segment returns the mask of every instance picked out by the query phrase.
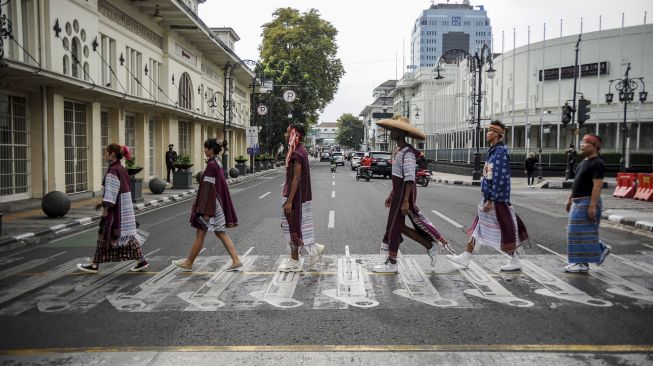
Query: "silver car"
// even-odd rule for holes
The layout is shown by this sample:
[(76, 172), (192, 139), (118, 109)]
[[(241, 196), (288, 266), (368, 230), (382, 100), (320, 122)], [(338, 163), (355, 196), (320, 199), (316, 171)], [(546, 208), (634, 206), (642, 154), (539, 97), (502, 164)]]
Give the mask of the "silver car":
[(360, 162), (364, 156), (364, 152), (355, 152), (350, 161), (351, 169), (352, 171), (357, 169), (360, 165)]

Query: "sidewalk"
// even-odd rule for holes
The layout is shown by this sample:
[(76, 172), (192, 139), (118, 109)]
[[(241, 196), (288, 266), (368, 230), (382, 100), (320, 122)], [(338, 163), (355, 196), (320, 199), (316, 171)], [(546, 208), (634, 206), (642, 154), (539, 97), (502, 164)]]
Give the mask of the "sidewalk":
[[(611, 196), (616, 184), (615, 178), (607, 178), (602, 193), (604, 211), (602, 213), (602, 219), (625, 226), (643, 230), (649, 232), (653, 232), (653, 202), (647, 202), (625, 198), (616, 198)], [(468, 176), (437, 172), (434, 172), (430, 180), (435, 183), (470, 186), (480, 186), (480, 181), (472, 181), (472, 177)], [(564, 181), (560, 178), (554, 178), (550, 180), (543, 180), (535, 184), (535, 189), (554, 189), (567, 190), (571, 188), (571, 181)], [(526, 178), (511, 178), (512, 189), (527, 189)]]
[[(10, 204), (11, 208), (10, 212), (5, 211), (2, 221), (3, 234), (0, 238), (0, 251), (10, 249), (25, 242), (30, 242), (44, 236), (55, 237), (71, 233), (88, 227), (99, 220), (101, 213), (95, 210), (95, 205), (102, 197), (96, 197), (72, 199), (70, 211), (63, 218), (48, 218), (41, 209), (41, 199), (31, 199)], [(168, 188), (161, 194), (154, 194), (150, 192), (149, 188), (145, 187), (142, 192), (143, 202), (134, 204), (134, 208), (137, 214), (156, 208), (169, 205), (194, 198), (198, 186), (194, 181), (194, 188), (189, 190), (177, 190)], [(280, 171), (283, 167), (245, 175), (237, 178), (231, 178), (227, 180), (229, 185), (248, 181), (258, 177)]]

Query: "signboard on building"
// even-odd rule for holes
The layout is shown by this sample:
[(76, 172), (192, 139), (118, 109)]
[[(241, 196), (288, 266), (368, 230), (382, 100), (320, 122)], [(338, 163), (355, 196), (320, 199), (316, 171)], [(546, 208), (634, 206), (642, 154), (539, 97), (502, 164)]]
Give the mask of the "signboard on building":
[[(567, 67), (539, 70), (539, 81), (555, 80), (562, 79), (573, 79), (575, 74), (574, 70), (574, 66), (567, 66)], [(609, 63), (606, 61), (602, 62), (579, 65), (581, 77), (593, 76), (609, 74)]]

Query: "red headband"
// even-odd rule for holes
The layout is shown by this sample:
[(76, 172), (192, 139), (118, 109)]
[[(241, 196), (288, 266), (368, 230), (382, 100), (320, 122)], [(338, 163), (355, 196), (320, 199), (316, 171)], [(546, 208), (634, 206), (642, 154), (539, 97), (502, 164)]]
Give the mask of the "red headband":
[(582, 140), (583, 140), (586, 142), (588, 142), (595, 146), (596, 148), (600, 148), (601, 147), (601, 143), (599, 139), (595, 136), (591, 135), (587, 134), (589, 135), (584, 135)]
[(498, 133), (502, 134), (506, 131), (504, 129), (499, 126), (495, 125), (490, 125), (488, 128), (488, 129)]

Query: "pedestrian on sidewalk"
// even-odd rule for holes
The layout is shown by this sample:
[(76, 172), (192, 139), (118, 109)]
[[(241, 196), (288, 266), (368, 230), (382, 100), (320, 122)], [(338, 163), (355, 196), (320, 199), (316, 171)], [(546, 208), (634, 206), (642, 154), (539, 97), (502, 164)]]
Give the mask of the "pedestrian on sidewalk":
[(569, 214), (568, 227), (568, 260), (570, 264), (564, 267), (566, 272), (588, 272), (590, 263), (602, 264), (611, 248), (603, 243), (599, 237), (599, 228), (602, 205), (601, 196), (604, 174), (604, 163), (599, 154), (602, 142), (601, 138), (594, 134), (585, 134), (580, 143), (581, 154), (584, 158), (578, 166), (577, 173), (572, 185), (572, 190), (567, 200), (566, 210)]
[(204, 153), (207, 159), (207, 164), (200, 179), (200, 186), (191, 210), (190, 223), (196, 230), (195, 240), (189, 254), (186, 259), (173, 260), (172, 263), (184, 271), (192, 271), (192, 267), (203, 246), (204, 240), (208, 231), (214, 232), (217, 238), (221, 241), (231, 258), (233, 264), (226, 270), (231, 271), (238, 270), (242, 265), (235, 247), (230, 237), (226, 232), (226, 228), (232, 228), (238, 225), (238, 221), (228, 188), (223, 169), (216, 157), (221, 152), (226, 150), (226, 143), (212, 137), (204, 142)]
[[(391, 131), (390, 136), (392, 140), (396, 141), (397, 146), (393, 152), (392, 177), (392, 189), (385, 201), (385, 207), (389, 208), (386, 229), (380, 249), (381, 254), (385, 257), (384, 263), (374, 266), (372, 271), (382, 273), (398, 273), (397, 256), (400, 244), (403, 240), (403, 234), (416, 241), (424, 247), (431, 260), (431, 266), (435, 266), (437, 247), (434, 243), (440, 243), (443, 247), (448, 248), (446, 239), (440, 234), (429, 220), (419, 210), (416, 204), (416, 191), (415, 187), (416, 173), (416, 158), (421, 153), (405, 141), (408, 136), (417, 140), (424, 140), (425, 136), (420, 130), (411, 126), (409, 120), (403, 116), (396, 119), (388, 119), (380, 120), (377, 124)], [(407, 215), (415, 228), (409, 228), (404, 221)]]
[(120, 163), (123, 157), (128, 160), (132, 159), (128, 147), (112, 143), (105, 148), (104, 158), (108, 163), (107, 171), (103, 179), (104, 194), (102, 201), (96, 205), (96, 209), (102, 209), (102, 216), (100, 220), (96, 250), (92, 263), (86, 264), (77, 264), (78, 269), (87, 273), (98, 273), (100, 263), (130, 260), (136, 260), (137, 264), (129, 270), (135, 272), (145, 270), (149, 265), (142, 252), (142, 246), (148, 233), (139, 230), (135, 217), (130, 189), (129, 176), (126, 168)]
[(570, 144), (568, 148), (565, 151), (567, 159), (567, 166), (566, 179), (574, 179), (574, 178), (576, 174), (576, 167), (578, 156), (577, 152), (574, 145)]
[(172, 171), (174, 174), (174, 164), (178, 157), (177, 152), (173, 150), (174, 144), (169, 144), (169, 149), (166, 153), (165, 156), (166, 167), (167, 177), (167, 183), (170, 183), (170, 175)]
[(530, 188), (534, 188), (535, 176), (535, 169), (538, 162), (538, 160), (534, 152), (530, 152), (527, 158), (524, 163), (524, 168), (527, 175), (527, 184)]
[(446, 257), (466, 268), (470, 265), (471, 255), (477, 243), (489, 246), (502, 251), (510, 256), (508, 263), (501, 267), (501, 271), (513, 271), (521, 269), (521, 264), (516, 251), (528, 237), (525, 225), (510, 204), (511, 184), (510, 158), (508, 149), (503, 140), (505, 133), (505, 125), (498, 120), (491, 122), (486, 134), (486, 140), (491, 145), (485, 162), (481, 184), (482, 199), (478, 207), (477, 214), (468, 232), (470, 238), (466, 247), (466, 251), (459, 255)]
[(285, 159), (286, 167), (286, 178), (282, 194), (282, 210), (281, 225), (285, 240), (289, 243), (290, 251), (290, 257), (279, 267), (279, 271), (288, 272), (301, 271), (299, 255), (309, 257), (308, 269), (310, 270), (319, 260), (324, 250), (324, 245), (314, 243), (314, 230), (312, 206), (312, 196), (308, 155), (302, 140), (305, 135), (305, 127), (300, 123), (293, 123), (287, 129), (285, 136), (288, 146), (288, 151)]

